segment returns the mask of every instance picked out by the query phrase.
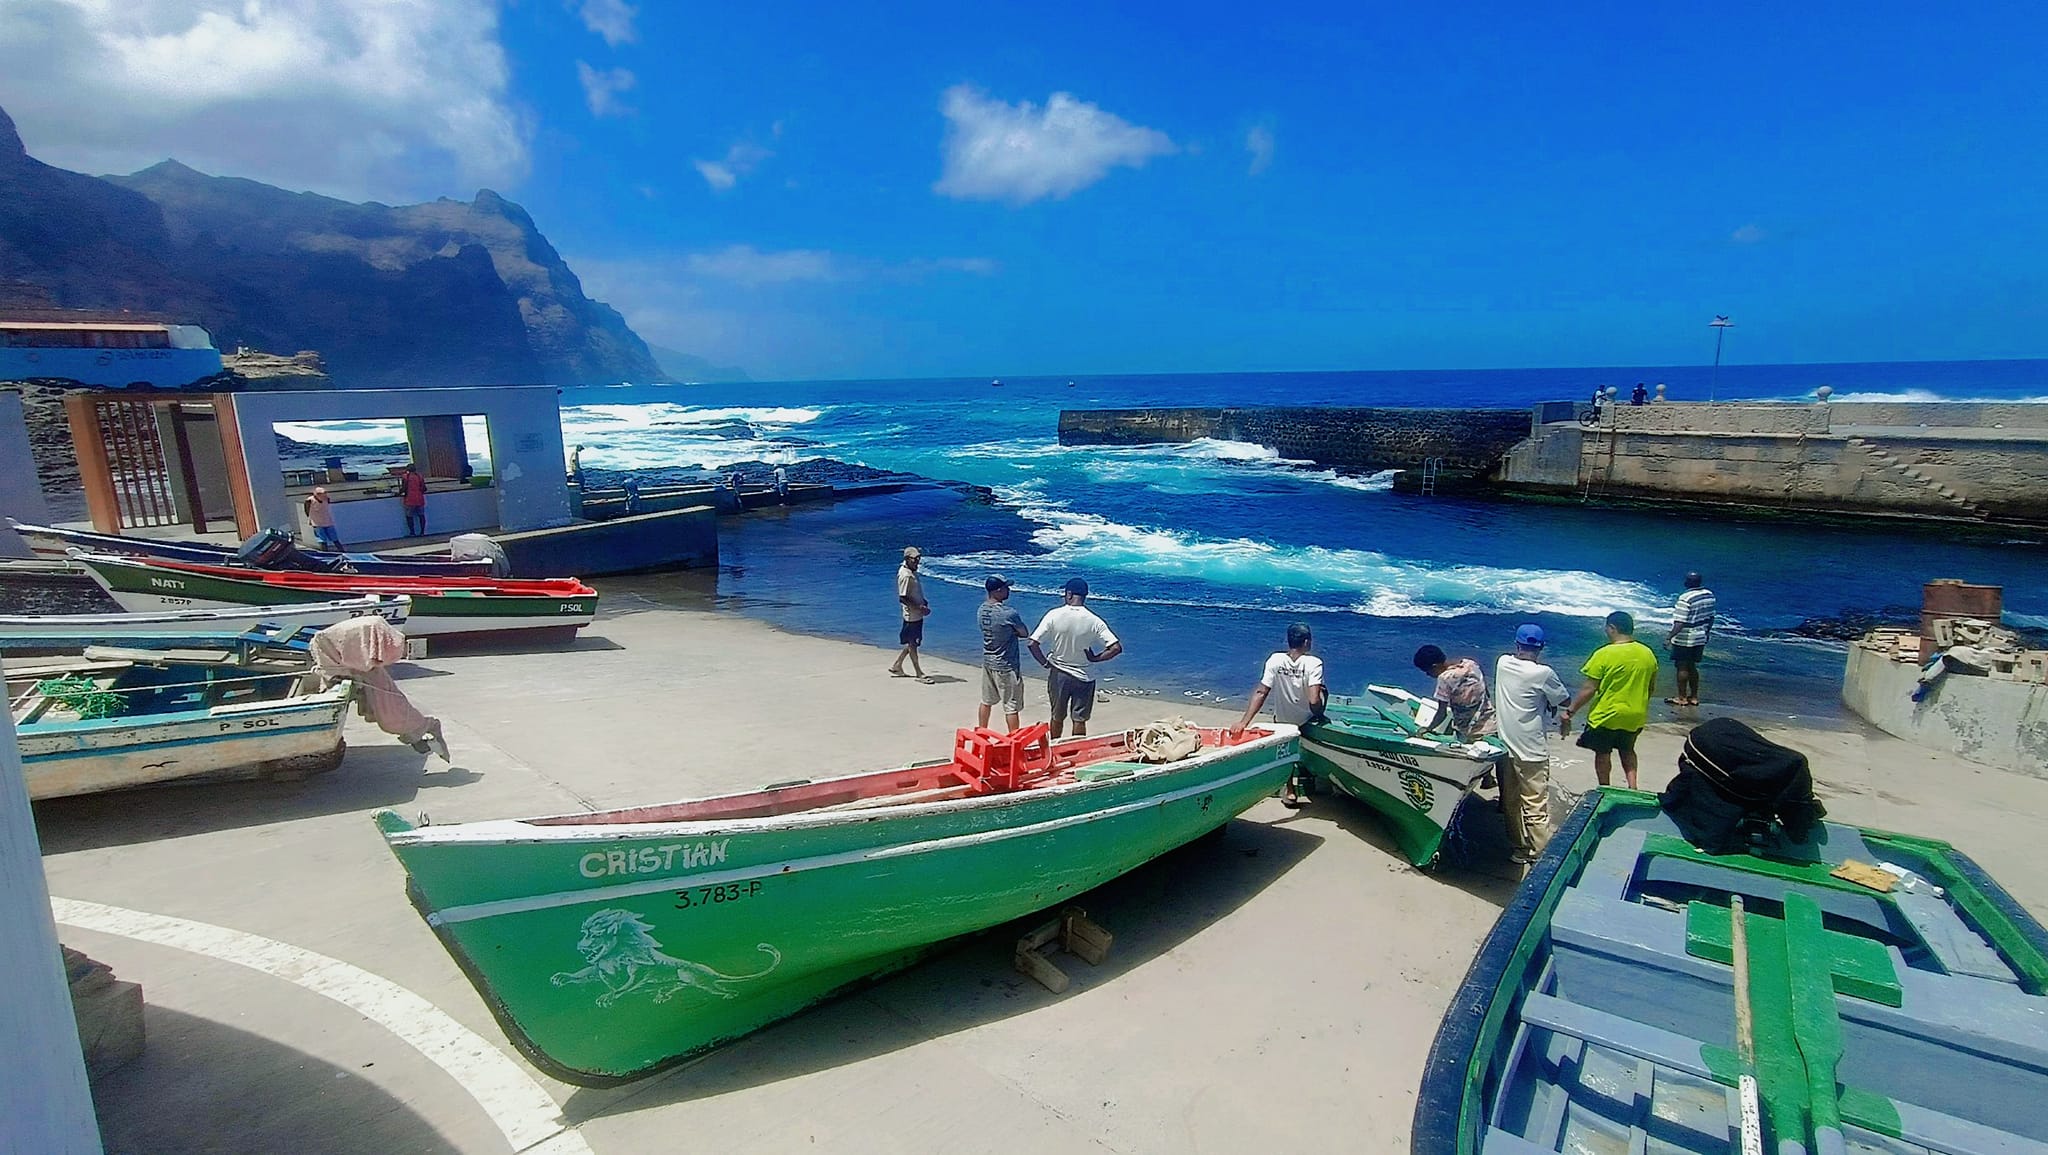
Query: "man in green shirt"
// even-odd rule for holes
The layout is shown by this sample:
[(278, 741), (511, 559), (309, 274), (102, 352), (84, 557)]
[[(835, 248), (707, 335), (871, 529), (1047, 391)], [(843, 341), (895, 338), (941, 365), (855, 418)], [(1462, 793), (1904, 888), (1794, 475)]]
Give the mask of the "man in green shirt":
[(1573, 700), (1560, 711), (1562, 733), (1569, 733), (1572, 718), (1590, 701), (1590, 710), (1585, 714), (1586, 727), (1576, 744), (1594, 752), (1596, 774), (1600, 785), (1610, 785), (1612, 752), (1619, 750), (1627, 787), (1638, 788), (1638, 762), (1635, 746), (1637, 737), (1647, 723), (1649, 703), (1655, 691), (1658, 662), (1653, 650), (1634, 639), (1634, 621), (1629, 613), (1617, 611), (1607, 616), (1605, 630), (1609, 643), (1593, 653), (1581, 670), (1587, 681)]

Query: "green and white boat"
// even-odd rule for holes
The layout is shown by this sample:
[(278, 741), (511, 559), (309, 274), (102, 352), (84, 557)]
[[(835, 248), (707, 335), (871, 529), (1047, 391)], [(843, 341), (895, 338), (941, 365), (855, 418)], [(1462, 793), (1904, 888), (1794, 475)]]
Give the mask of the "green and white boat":
[(940, 944), (1062, 903), (1220, 826), (1284, 784), (1300, 756), (1293, 726), (1255, 727), (1241, 735), (1203, 728), (1200, 747), (1178, 761), (1144, 764), (1145, 731), (1047, 743), (1043, 724), (1009, 735), (961, 730), (951, 759), (868, 774), (776, 785), (752, 792), (632, 809), (418, 828), (388, 810), (375, 817), (408, 876), (410, 895), (522, 1051), (546, 1072), (572, 1083), (601, 1086), (639, 1077), (777, 1021), (856, 984), (905, 968)]
[(1397, 688), (1373, 685), (1361, 696), (1331, 696), (1326, 709), (1327, 721), (1302, 727), (1303, 768), (1321, 784), (1366, 803), (1384, 818), (1399, 847), (1412, 864), (1424, 868), (1435, 862), (1459, 806), (1478, 783), (1507, 757), (1505, 747), (1492, 738), (1466, 744), (1447, 734), (1427, 732), (1436, 703), (1417, 698)]

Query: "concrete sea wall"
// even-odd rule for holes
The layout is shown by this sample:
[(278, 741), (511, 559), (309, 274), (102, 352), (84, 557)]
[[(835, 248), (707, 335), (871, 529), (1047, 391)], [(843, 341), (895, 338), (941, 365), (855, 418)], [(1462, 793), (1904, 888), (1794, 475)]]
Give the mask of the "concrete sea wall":
[(1594, 424), (1584, 403), (1557, 402), (1527, 410), (1312, 407), (1173, 408), (1067, 411), (1060, 416), (1059, 439), (1065, 445), (1127, 445), (1217, 438), (1256, 443), (1286, 456), (1349, 471), (1418, 468), (1433, 457), (1449, 470), (1482, 475), (1498, 491), (1754, 509), (2048, 525), (2048, 405), (2018, 402), (1659, 403), (1607, 407)]
[(1532, 423), (1531, 436), (1506, 455), (1497, 478), (1504, 488), (1516, 491), (1849, 513), (2048, 523), (2048, 405), (1933, 403), (1843, 403), (1803, 405), (1661, 404), (1611, 409), (1594, 428), (1574, 422)]
[(1529, 435), (1530, 412), (1520, 409), (1439, 409), (1344, 407), (1244, 407), (1240, 408), (1170, 408), (1062, 411), (1058, 440), (1066, 445), (1182, 443), (1208, 438), (1246, 442), (1272, 448), (1284, 457), (1306, 460), (1337, 469), (1364, 471), (1421, 467), (1428, 458), (1439, 458), (1448, 469), (1489, 471), (1511, 447)]
[(1941, 678), (1919, 703), (1910, 698), (1918, 683), (1919, 666), (1891, 660), (1889, 652), (1860, 642), (1851, 645), (1843, 685), (1843, 704), (1885, 732), (1926, 747), (1952, 753), (1970, 761), (2048, 778), (2048, 685), (1954, 674)]

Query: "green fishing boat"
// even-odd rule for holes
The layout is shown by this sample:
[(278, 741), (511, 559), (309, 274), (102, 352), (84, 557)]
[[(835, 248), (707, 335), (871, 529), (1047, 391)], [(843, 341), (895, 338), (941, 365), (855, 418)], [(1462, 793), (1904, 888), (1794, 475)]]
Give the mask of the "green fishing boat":
[(2010, 1155), (2048, 1149), (2048, 932), (1967, 856), (1945, 842), (1824, 821), (1800, 829), (1757, 821), (1729, 846), (1703, 850), (1666, 796), (1602, 787), (1582, 797), (1503, 912), (1446, 1011), (1420, 1083), (1410, 1147), (1416, 1155), (1533, 1155), (1598, 1152), (1703, 1155), (1767, 1152), (1777, 1155)]
[(1043, 724), (1016, 732), (960, 731), (952, 758), (883, 772), (778, 785), (742, 794), (596, 813), (418, 828), (387, 810), (376, 819), (409, 878), (411, 897), (523, 1052), (549, 1074), (582, 1085), (605, 1085), (641, 1076), (788, 1016), (855, 984), (907, 967), (940, 943), (1060, 904), (1220, 826), (1284, 784), (1300, 756), (1293, 726), (1256, 727), (1240, 735), (1188, 726), (1049, 742)]
[(1326, 706), (1327, 720), (1302, 727), (1303, 768), (1320, 785), (1363, 801), (1383, 817), (1404, 855), (1418, 868), (1434, 864), (1463, 799), (1508, 756), (1504, 747), (1493, 737), (1469, 744), (1429, 730), (1435, 705), (1396, 688), (1373, 685), (1359, 697), (1333, 696)]

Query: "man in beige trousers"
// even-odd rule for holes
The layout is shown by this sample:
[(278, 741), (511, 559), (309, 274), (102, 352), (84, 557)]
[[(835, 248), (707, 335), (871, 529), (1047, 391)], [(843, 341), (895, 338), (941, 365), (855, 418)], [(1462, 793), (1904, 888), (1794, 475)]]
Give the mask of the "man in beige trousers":
[(1500, 778), (1501, 796), (1514, 862), (1525, 864), (1535, 861), (1550, 837), (1549, 792), (1550, 775), (1548, 737), (1553, 713), (1571, 697), (1554, 669), (1541, 661), (1546, 635), (1538, 624), (1524, 624), (1517, 629), (1515, 653), (1503, 655), (1497, 662), (1493, 686), (1498, 735), (1511, 752)]

